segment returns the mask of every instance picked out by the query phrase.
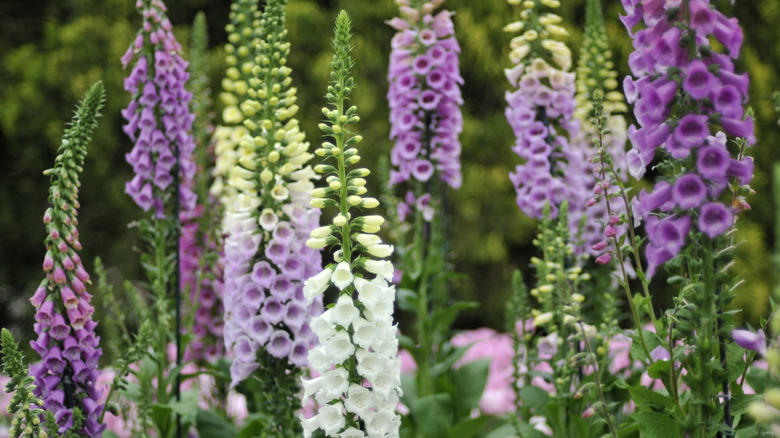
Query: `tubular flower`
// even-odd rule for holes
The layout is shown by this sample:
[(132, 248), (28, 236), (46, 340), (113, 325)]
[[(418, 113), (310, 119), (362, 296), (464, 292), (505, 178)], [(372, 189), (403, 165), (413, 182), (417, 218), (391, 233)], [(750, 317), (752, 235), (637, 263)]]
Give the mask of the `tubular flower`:
[(335, 50), (332, 66), (334, 80), (327, 97), (332, 106), (322, 109), (328, 122), (319, 125), (328, 139), (317, 152), (328, 160), (335, 161), (334, 165), (319, 164), (315, 169), (326, 176), (327, 187), (315, 189), (313, 204), (339, 207), (339, 212), (329, 230), (315, 229), (307, 244), (316, 247), (334, 245), (336, 266), (329, 266), (306, 281), (303, 292), (310, 302), (330, 287), (337, 289), (339, 296), (335, 305), (313, 319), (311, 327), (320, 344), (308, 352), (310, 365), (321, 376), (303, 381), (304, 403), (312, 397), (319, 405), (316, 415), (301, 420), (305, 437), (311, 437), (314, 430), (321, 429), (330, 437), (399, 436), (400, 418), (395, 412), (400, 396), (400, 360), (397, 356), (398, 342), (392, 316), (395, 298), (395, 287), (387, 282), (387, 275), (393, 271), (391, 262), (376, 260), (390, 255), (392, 247), (383, 243), (378, 236), (365, 230), (366, 225), (382, 223), (379, 216), (352, 216), (349, 210), (377, 207), (376, 199), (352, 194), (369, 173), (368, 169), (359, 168), (348, 171), (348, 167), (360, 160), (355, 145), (362, 139), (347, 128), (358, 120), (356, 107), (345, 108), (344, 104), (355, 85), (348, 72), (354, 63), (350, 55), (351, 21), (343, 10), (337, 18), (333, 46)]
[(236, 194), (227, 205), (223, 226), (225, 232), (224, 339), (226, 349), (236, 353), (231, 372), (233, 385), (248, 377), (259, 366), (258, 353), (261, 348), (273, 357), (300, 368), (307, 364), (307, 353), (316, 340), (309, 327), (310, 317), (321, 312), (321, 298), (308, 308), (303, 294), (304, 280), (320, 271), (321, 253), (303, 244), (313, 228), (318, 227), (320, 211), (309, 206), (315, 173), (306, 163), (310, 160), (309, 145), (293, 116), (297, 110), (295, 88), (291, 88), (291, 69), (285, 66), (290, 44), (285, 41), (285, 0), (272, 0), (267, 4), (260, 21), (261, 33), (255, 58), (240, 67), (252, 72), (246, 99), (241, 106), (249, 115), (243, 121), (247, 135), (241, 138), (238, 149), (239, 161), (229, 170), (226, 183)]
[(256, 46), (260, 41), (260, 11), (258, 10), (259, 0), (243, 0), (231, 2), (230, 22), (225, 29), (228, 33), (228, 42), (225, 46), (227, 71), (221, 83), (223, 91), (218, 95), (224, 107), (222, 114), (222, 124), (216, 128), (214, 135), (216, 162), (212, 171), (215, 180), (211, 190), (214, 195), (220, 197), (223, 205), (227, 205), (235, 194), (235, 189), (224, 184), (230, 170), (235, 167), (240, 157), (239, 143), (250, 131), (243, 124), (244, 120), (255, 115), (255, 111), (243, 103), (251, 98), (249, 81), (255, 76), (252, 72), (256, 54)]
[(222, 343), (215, 340), (222, 338), (222, 272), (223, 264), (218, 226), (221, 216), (221, 208), (216, 198), (208, 192), (211, 180), (205, 169), (211, 167), (213, 159), (210, 144), (214, 129), (210, 114), (210, 93), (206, 71), (207, 39), (205, 15), (199, 12), (193, 25), (191, 75), (189, 85), (193, 93), (192, 107), (197, 119), (193, 127), (193, 137), (198, 145), (196, 157), (197, 171), (193, 187), (198, 198), (198, 205), (183, 218), (180, 240), (181, 270), (181, 289), (189, 292), (194, 314), (192, 329), (192, 339), (187, 346), (184, 360), (203, 359), (212, 362), (222, 355)]
[(78, 252), (81, 248), (77, 226), (78, 192), (80, 186), (79, 177), (86, 155), (86, 146), (95, 127), (104, 101), (103, 83), (97, 83), (87, 92), (62, 140), (54, 168), (44, 172), (51, 180), (49, 201), (51, 205), (43, 217), (47, 232), (45, 243), (47, 251), (44, 261), (45, 278), (31, 299), (36, 310), (34, 330), (38, 336), (30, 345), (41, 357), (41, 361), (30, 366), (30, 371), (36, 381), (35, 395), (43, 401), (43, 408), (55, 414), (61, 434), (73, 427), (73, 408), (81, 409), (85, 419), (83, 429), (76, 432), (91, 437), (101, 437), (104, 428), (98, 421), (103, 408), (99, 401), (101, 395), (94, 385), (99, 376), (98, 361), (102, 353), (95, 330), (97, 323), (91, 319), (94, 309), (90, 302), (91, 297), (84, 286), (91, 281), (81, 262)]
[[(746, 73), (736, 74), (732, 60), (738, 57), (742, 41), (742, 31), (735, 19), (728, 19), (705, 0), (662, 5), (655, 0), (631, 1), (623, 0), (626, 15), (622, 19), (633, 38), (634, 51), (628, 58), (632, 73), (624, 83), (629, 103), (634, 103), (634, 112), (640, 127), (631, 126), (628, 131), (633, 147), (627, 155), (628, 171), (639, 179), (655, 159), (661, 169), (681, 169), (672, 174), (667, 173), (651, 192), (640, 192), (638, 209), (648, 222), (649, 244), (647, 248), (648, 274), (652, 275), (657, 267), (676, 256), (684, 244), (689, 228), (705, 234), (714, 239), (731, 228), (740, 203), (737, 195), (740, 186), (748, 184), (752, 176), (753, 160), (744, 155), (745, 148), (755, 142), (752, 117), (744, 110), (749, 79)], [(713, 37), (728, 51), (728, 55), (716, 52), (709, 43)], [(729, 136), (736, 137), (737, 153), (733, 158), (727, 146)], [(727, 187), (731, 187), (731, 201), (725, 204), (719, 200)], [(634, 32), (633, 28), (643, 21), (646, 27)]]
[[(504, 28), (508, 32), (524, 32), (511, 40), (510, 61), (516, 65), (504, 71), (510, 83), (517, 90), (506, 93), (507, 106), (506, 117), (516, 136), (516, 141), (513, 149), (524, 161), (509, 176), (517, 193), (517, 203), (522, 212), (531, 217), (541, 218), (544, 206), (549, 203), (551, 217), (557, 216), (559, 206), (566, 199), (569, 203), (570, 218), (576, 218), (584, 208), (588, 195), (582, 188), (587, 186), (587, 175), (583, 150), (571, 146), (570, 142), (579, 132), (579, 123), (573, 116), (575, 105), (575, 78), (571, 71), (571, 52), (566, 45), (552, 38), (567, 34), (565, 29), (558, 25), (561, 20), (559, 16), (549, 13), (541, 13), (537, 1), (522, 2), (521, 21), (511, 23)], [(544, 2), (552, 8), (560, 5), (556, 2)], [(572, 223), (574, 237), (578, 224)], [(519, 3), (513, 0), (509, 4)]]
[(460, 89), (463, 80), (460, 75), (458, 55), (460, 48), (456, 39), (450, 11), (444, 10), (433, 16), (432, 11), (444, 1), (413, 1), (399, 0), (401, 16), (388, 22), (397, 32), (393, 39), (388, 75), (389, 87), (387, 97), (389, 102), (391, 127), (390, 138), (395, 141), (391, 156), (392, 168), (390, 178), (391, 184), (400, 184), (408, 181), (425, 183), (436, 177), (456, 190), (462, 183), (461, 166), (459, 158), (461, 147), (458, 136), (462, 130), (462, 117), (460, 107), (463, 102)]
[[(180, 56), (181, 49), (172, 32), (172, 26), (165, 14), (166, 7), (161, 0), (139, 0), (136, 5), (143, 17), (143, 25), (134, 41), (122, 58), (123, 67), (127, 68), (130, 61), (137, 55), (137, 61), (124, 83), (125, 90), (133, 95), (128, 107), (121, 113), (128, 123), (122, 127), (134, 143), (132, 151), (126, 155), (126, 160), (133, 168), (135, 175), (126, 185), (125, 190), (145, 212), (154, 207), (155, 217), (159, 219), (166, 217), (165, 205), (170, 203), (169, 198), (178, 193), (182, 211), (190, 211), (195, 208), (196, 196), (192, 191), (192, 182), (196, 168), (192, 155), (195, 145), (191, 132), (194, 115), (189, 111), (188, 104), (192, 96), (184, 87), (190, 75), (186, 72), (187, 64)], [(177, 189), (172, 183), (176, 180), (177, 162), (180, 181), (180, 185)]]

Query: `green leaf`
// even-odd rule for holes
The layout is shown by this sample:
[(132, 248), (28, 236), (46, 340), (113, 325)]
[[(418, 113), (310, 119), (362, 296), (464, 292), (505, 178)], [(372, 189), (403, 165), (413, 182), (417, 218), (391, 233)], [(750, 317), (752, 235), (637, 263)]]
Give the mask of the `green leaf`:
[(431, 368), (431, 377), (435, 378), (449, 371), (453, 366), (456, 361), (461, 358), (466, 351), (470, 346), (465, 346), (452, 349), (452, 352), (447, 356), (441, 359), (438, 363), (434, 364)]
[(747, 382), (756, 392), (760, 394), (765, 392), (767, 380), (767, 371), (761, 369), (757, 367), (751, 367), (746, 376)]
[(632, 416), (639, 425), (640, 438), (667, 438), (680, 436), (680, 432), (679, 427), (674, 418), (667, 414), (656, 412), (635, 412)]
[(535, 386), (525, 386), (521, 389), (520, 394), (524, 405), (537, 412), (545, 412), (546, 407), (550, 399), (550, 395), (544, 390)]
[(186, 424), (193, 425), (197, 424), (197, 417), (200, 410), (198, 403), (198, 392), (195, 390), (190, 390), (181, 393), (181, 400), (179, 401), (173, 400), (168, 403), (173, 412), (180, 415), (182, 422)]
[(261, 435), (262, 431), (266, 430), (269, 424), (268, 419), (264, 415), (260, 414), (252, 414), (245, 422), (243, 426), (237, 435), (237, 438), (254, 438)]
[(449, 431), (448, 436), (450, 438), (471, 438), (477, 436), (482, 430), (490, 417), (483, 415), (475, 418), (467, 418), (459, 422)]
[(197, 413), (197, 428), (200, 438), (234, 438), (238, 435), (235, 427), (232, 423), (216, 414), (214, 411), (199, 409)]
[(643, 386), (639, 386), (635, 387), (630, 387), (629, 390), (632, 399), (637, 406), (647, 406), (661, 408), (671, 408), (675, 402), (669, 397), (657, 392)]
[(450, 416), (452, 409), (452, 402), (450, 394), (444, 393), (438, 393), (418, 399), (417, 408), (417, 412), (414, 412), (418, 429), (422, 432), (422, 436), (429, 437), (434, 437), (439, 436), (442, 431), (449, 430), (452, 425)]
[[(514, 438), (518, 436), (514, 424), (508, 422), (486, 435), (485, 438)], [(518, 424), (520, 431), (520, 436), (524, 438), (547, 438), (547, 435), (536, 429), (525, 421), (519, 420)]]
[(649, 377), (656, 379), (660, 379), (665, 382), (669, 380), (670, 376), (670, 361), (666, 360), (658, 360), (651, 365), (647, 370)]
[(453, 400), (454, 408), (454, 421), (458, 421), (462, 418), (468, 418), (473, 408), (477, 407), (487, 382), (490, 361), (489, 357), (462, 365), (454, 374), (454, 381), (456, 389), (456, 393)]
[(103, 433), (103, 437), (106, 438), (119, 438), (117, 434), (110, 430), (106, 429)]
[(419, 298), (416, 292), (410, 289), (404, 288), (399, 288), (396, 293), (396, 299), (399, 309), (410, 312), (415, 312), (419, 304)]
[(514, 426), (510, 423), (506, 423), (487, 434), (484, 438), (508, 438), (516, 436), (516, 432)]
[(640, 427), (638, 423), (634, 421), (629, 420), (624, 422), (620, 425), (620, 429), (618, 433), (620, 438), (636, 438)]
[(164, 430), (168, 428), (173, 410), (170, 405), (153, 404), (150, 408), (150, 416), (153, 422), (158, 428)]
[(431, 317), (433, 326), (436, 327), (442, 327), (440, 326), (450, 327), (455, 318), (460, 310), (477, 308), (481, 305), (477, 302), (460, 301), (448, 306), (434, 311)]
[(728, 382), (735, 382), (741, 376), (745, 369), (744, 350), (736, 344), (727, 344), (726, 349), (726, 363), (728, 378)]
[(744, 395), (734, 396), (731, 399), (731, 410), (732, 414), (736, 416), (736, 415), (746, 413), (750, 404), (755, 401), (762, 399), (762, 396), (758, 394), (742, 394)]
[[(637, 331), (632, 338), (632, 343), (630, 352), (632, 357), (644, 361), (649, 360), (643, 348)], [(642, 333), (647, 344), (648, 352), (651, 352), (662, 343), (660, 339), (656, 333), (646, 330), (642, 330)]]
[(404, 349), (408, 351), (414, 349), (416, 346), (416, 344), (412, 338), (406, 335), (401, 334), (400, 336), (399, 334), (399, 346)]

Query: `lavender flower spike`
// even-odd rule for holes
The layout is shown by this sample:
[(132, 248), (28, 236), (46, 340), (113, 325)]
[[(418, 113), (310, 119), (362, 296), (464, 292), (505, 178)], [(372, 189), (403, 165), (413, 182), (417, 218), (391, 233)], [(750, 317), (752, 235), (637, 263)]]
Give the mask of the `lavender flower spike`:
[[(460, 75), (458, 54), (461, 50), (456, 39), (450, 11), (444, 10), (433, 16), (433, 11), (443, 0), (430, 1), (420, 0), (397, 0), (402, 16), (388, 22), (397, 32), (393, 39), (388, 75), (389, 87), (387, 97), (390, 107), (391, 137), (395, 142), (391, 155), (392, 168), (390, 178), (391, 184), (427, 182), (432, 178), (437, 178), (456, 190), (462, 183), (460, 156), (461, 146), (458, 137), (462, 129), (462, 117), (460, 107), (463, 102), (460, 89), (463, 80)], [(404, 205), (410, 208), (416, 207), (413, 202)], [(419, 197), (424, 193), (414, 193)]]
[[(303, 244), (310, 232), (319, 225), (320, 211), (310, 206), (313, 171), (307, 163), (313, 156), (294, 116), (297, 111), (295, 88), (291, 87), (291, 69), (285, 65), (290, 45), (286, 42), (285, 15), (286, 0), (270, 0), (263, 11), (259, 24), (259, 40), (236, 48), (236, 54), (257, 48), (256, 56), (242, 66), (254, 75), (245, 85), (251, 87), (239, 109), (247, 135), (242, 138), (237, 150), (239, 158), (228, 171), (222, 201), (227, 202), (223, 228), (225, 232), (224, 339), (226, 350), (236, 353), (231, 368), (232, 385), (236, 385), (260, 367), (279, 362), (297, 372), (307, 365), (307, 353), (317, 340), (309, 326), (310, 319), (322, 310), (322, 298), (309, 307), (303, 294), (304, 280), (321, 270), (321, 252)], [(257, 3), (252, 0), (239, 0), (236, 10), (250, 18), (248, 7)], [(296, 423), (293, 411), (289, 413), (292, 422)], [(233, 87), (242, 82), (233, 78)]]
[(95, 333), (96, 322), (91, 319), (94, 309), (90, 303), (91, 296), (87, 293), (84, 284), (89, 282), (89, 276), (83, 268), (78, 253), (81, 248), (77, 226), (78, 190), (80, 186), (79, 177), (86, 155), (86, 146), (95, 127), (104, 101), (103, 83), (98, 82), (91, 87), (78, 107), (72, 123), (66, 131), (58, 151), (55, 167), (44, 172), (51, 177), (49, 202), (51, 206), (44, 215), (47, 234), (45, 241), (47, 252), (44, 264), (45, 278), (31, 300), (36, 309), (34, 329), (39, 338), (30, 345), (41, 357), (41, 361), (29, 367), (36, 381), (35, 395), (43, 401), (43, 408), (53, 413), (58, 422), (60, 435), (72, 427), (72, 409), (79, 408), (85, 417), (83, 428), (73, 432), (90, 437), (100, 437), (105, 427), (97, 422), (104, 405), (98, 403), (101, 394), (94, 385), (100, 374), (97, 365), (102, 352), (99, 346), (99, 338)]
[[(135, 41), (121, 59), (125, 68), (137, 54), (138, 59), (125, 83), (125, 88), (133, 97), (127, 108), (121, 112), (128, 123), (122, 128), (135, 144), (132, 151), (126, 155), (126, 160), (133, 168), (136, 176), (126, 184), (126, 191), (145, 212), (154, 209), (154, 217), (160, 219), (172, 214), (172, 203), (168, 199), (176, 192), (180, 198), (182, 212), (187, 212), (195, 209), (196, 197), (192, 190), (192, 183), (196, 167), (192, 155), (195, 145), (191, 132), (194, 116), (187, 107), (192, 95), (184, 88), (189, 75), (186, 71), (187, 63), (180, 57), (181, 47), (174, 37), (171, 24), (165, 14), (167, 9), (161, 0), (138, 0), (136, 6), (145, 19)], [(172, 186), (178, 156), (180, 184), (178, 188)]]
[[(575, 216), (583, 211), (589, 195), (584, 187), (592, 186), (592, 179), (584, 167), (585, 159), (582, 150), (571, 147), (570, 142), (579, 132), (579, 123), (573, 116), (575, 105), (575, 78), (571, 71), (571, 51), (566, 45), (555, 39), (567, 35), (565, 29), (558, 25), (562, 18), (550, 13), (542, 13), (539, 2), (523, 2), (522, 20), (508, 24), (504, 29), (512, 33), (523, 31), (521, 35), (511, 39), (510, 59), (515, 66), (505, 71), (510, 84), (518, 89), (506, 93), (507, 106), (506, 117), (515, 134), (516, 140), (513, 150), (524, 160), (524, 164), (518, 165), (509, 177), (517, 193), (517, 204), (521, 211), (531, 218), (542, 218), (544, 206), (549, 204), (551, 217), (557, 216), (559, 206), (566, 200), (569, 204), (569, 211)], [(540, 4), (554, 8), (560, 6), (560, 1), (545, 1)], [(575, 227), (571, 235), (578, 235)]]

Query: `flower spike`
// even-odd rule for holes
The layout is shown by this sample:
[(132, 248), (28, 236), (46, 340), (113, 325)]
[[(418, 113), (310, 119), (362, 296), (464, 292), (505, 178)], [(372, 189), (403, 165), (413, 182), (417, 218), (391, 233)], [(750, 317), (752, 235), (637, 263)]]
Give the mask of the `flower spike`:
[[(259, 30), (255, 38), (247, 38), (257, 2), (252, 0), (238, 0), (233, 7), (234, 32), (229, 38), (235, 46), (231, 51), (227, 82), (237, 98), (235, 102), (242, 126), (234, 127), (231, 136), (241, 132), (236, 159), (228, 170), (222, 199), (226, 212), (222, 226), (225, 231), (224, 340), (226, 349), (235, 351), (236, 356), (231, 367), (232, 384), (236, 385), (262, 366), (273, 363), (291, 370), (292, 385), (297, 385), (297, 375), (307, 364), (307, 353), (316, 340), (308, 327), (311, 317), (321, 312), (321, 297), (309, 308), (302, 292), (304, 280), (320, 271), (321, 253), (304, 245), (305, 239), (319, 224), (320, 211), (309, 206), (315, 173), (307, 163), (313, 156), (294, 116), (297, 110), (295, 88), (291, 86), (291, 69), (285, 65), (291, 45), (286, 41), (285, 14), (286, 0), (270, 0), (255, 25)], [(290, 422), (297, 424), (293, 408), (289, 408)]]
[[(328, 266), (320, 273), (306, 281), (303, 293), (310, 301), (332, 286), (339, 290), (339, 297), (335, 305), (312, 320), (312, 329), (321, 343), (309, 352), (309, 363), (321, 376), (303, 381), (305, 390), (304, 401), (313, 398), (320, 405), (316, 415), (310, 418), (301, 417), (305, 437), (310, 437), (315, 430), (322, 429), (329, 437), (399, 436), (400, 418), (395, 412), (400, 396), (400, 361), (397, 357), (398, 343), (392, 315), (396, 288), (387, 282), (385, 273), (393, 271), (391, 262), (373, 259), (388, 257), (393, 249), (365, 227), (381, 224), (382, 220), (376, 216), (357, 216), (357, 210), (375, 208), (378, 204), (376, 199), (362, 196), (365, 192), (363, 178), (369, 174), (368, 168), (347, 169), (359, 161), (358, 149), (354, 147), (362, 138), (348, 128), (359, 120), (356, 106), (345, 108), (348, 97), (354, 88), (354, 82), (349, 73), (354, 61), (350, 54), (351, 20), (343, 10), (337, 17), (333, 42), (332, 85), (328, 87), (327, 99), (331, 106), (322, 109), (327, 121), (319, 125), (327, 139), (317, 153), (334, 164), (317, 166), (318, 172), (323, 173), (328, 186), (314, 190), (313, 206), (338, 206), (339, 213), (328, 228), (315, 230), (307, 243), (311, 247), (334, 246), (336, 266)], [(366, 276), (372, 273), (376, 274), (372, 279)]]
[(522, 4), (521, 20), (507, 25), (504, 30), (511, 33), (523, 32), (511, 40), (509, 57), (514, 66), (504, 71), (514, 91), (506, 91), (506, 117), (516, 137), (513, 149), (525, 162), (508, 175), (517, 193), (517, 204), (521, 211), (529, 217), (542, 218), (545, 205), (549, 205), (551, 218), (557, 217), (559, 206), (568, 200), (571, 235), (578, 236), (579, 220), (584, 210), (588, 195), (583, 188), (588, 186), (588, 174), (582, 149), (571, 146), (579, 130), (579, 121), (573, 117), (575, 106), (575, 77), (571, 69), (571, 53), (569, 48), (558, 40), (567, 35), (566, 30), (558, 24), (563, 20), (557, 15), (544, 11), (543, 7), (554, 9), (561, 5), (557, 0), (520, 2), (509, 0), (510, 4)]
[(41, 407), (53, 413), (57, 421), (58, 432), (62, 433), (74, 427), (74, 409), (78, 408), (85, 418), (82, 429), (74, 432), (91, 437), (101, 437), (104, 427), (98, 420), (104, 407), (99, 402), (101, 394), (93, 384), (99, 378), (98, 361), (102, 353), (95, 330), (97, 323), (91, 319), (95, 308), (90, 304), (91, 296), (84, 285), (90, 283), (90, 279), (81, 262), (78, 252), (81, 248), (77, 226), (79, 179), (87, 152), (86, 147), (96, 126), (105, 97), (103, 83), (97, 82), (87, 92), (62, 140), (54, 167), (43, 173), (51, 177), (49, 201), (52, 205), (43, 216), (47, 232), (45, 243), (47, 251), (44, 261), (44, 269), (46, 276), (30, 300), (36, 309), (34, 329), (38, 337), (30, 346), (41, 356), (41, 361), (30, 366), (30, 371), (36, 382), (35, 395), (43, 401)]

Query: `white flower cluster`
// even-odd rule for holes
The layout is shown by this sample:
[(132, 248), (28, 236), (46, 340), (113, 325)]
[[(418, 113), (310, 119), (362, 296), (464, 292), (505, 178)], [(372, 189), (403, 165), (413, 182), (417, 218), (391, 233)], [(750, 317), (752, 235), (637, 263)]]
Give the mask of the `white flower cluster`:
[[(348, 293), (340, 295), (336, 304), (311, 321), (311, 328), (321, 344), (310, 351), (308, 359), (311, 366), (320, 376), (303, 382), (305, 400), (312, 396), (321, 407), (316, 415), (308, 419), (302, 418), (305, 438), (320, 427), (328, 436), (349, 437), (399, 437), (400, 417), (395, 412), (400, 397), (400, 360), (397, 356), (398, 346), (392, 315), (396, 288), (387, 282), (392, 276), (392, 264), (388, 261), (368, 261), (366, 268), (378, 272), (376, 278), (370, 280), (354, 276), (350, 265), (342, 260), (335, 269), (327, 268), (304, 284), (304, 294), (310, 301), (332, 284), (342, 290), (352, 285), (359, 296), (356, 301)], [(356, 429), (357, 424), (348, 424), (348, 413), (354, 414), (353, 418), (363, 420), (366, 432)]]
[(361, 160), (354, 146), (362, 139), (347, 127), (359, 120), (356, 106), (345, 110), (344, 103), (355, 84), (348, 74), (353, 62), (350, 56), (351, 21), (343, 10), (337, 19), (334, 46), (336, 53), (332, 64), (334, 83), (329, 87), (328, 98), (334, 108), (323, 108), (323, 113), (330, 124), (320, 124), (321, 131), (334, 142), (326, 141), (314, 154), (336, 162), (336, 166), (320, 164), (314, 170), (325, 175), (326, 186), (313, 189), (311, 204), (315, 208), (338, 207), (339, 212), (330, 224), (314, 229), (305, 245), (315, 249), (333, 246), (336, 265), (330, 265), (304, 282), (302, 294), (311, 305), (332, 285), (340, 291), (336, 304), (311, 320), (310, 327), (320, 344), (309, 351), (308, 362), (317, 375), (310, 379), (302, 379), (304, 405), (312, 398), (318, 405), (317, 414), (308, 418), (300, 417), (305, 437), (311, 437), (314, 431), (322, 429), (328, 437), (351, 438), (366, 437), (389, 438), (399, 437), (401, 418), (395, 412), (401, 395), (400, 360), (397, 356), (398, 351), (397, 328), (393, 323), (395, 287), (392, 283), (394, 268), (390, 261), (371, 259), (388, 257), (394, 249), (375, 234), (385, 220), (379, 215), (352, 216), (350, 209), (369, 209), (377, 207), (379, 203), (375, 198), (366, 197), (366, 177), (370, 172), (365, 167), (347, 171), (347, 167)]

